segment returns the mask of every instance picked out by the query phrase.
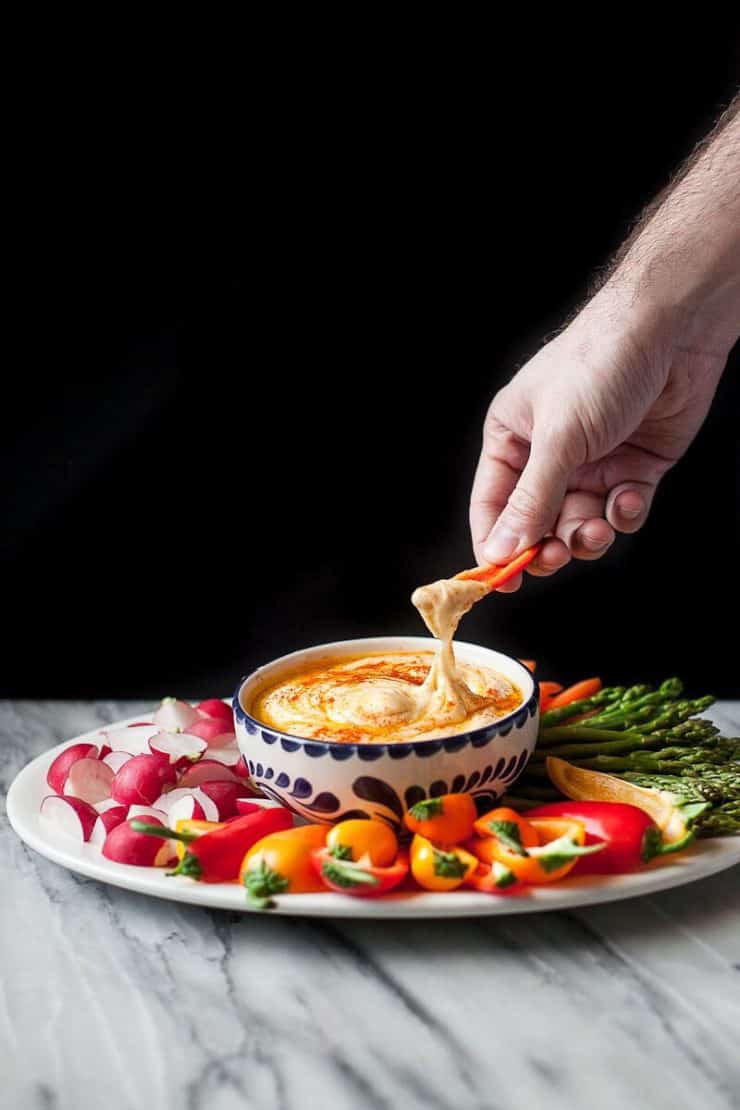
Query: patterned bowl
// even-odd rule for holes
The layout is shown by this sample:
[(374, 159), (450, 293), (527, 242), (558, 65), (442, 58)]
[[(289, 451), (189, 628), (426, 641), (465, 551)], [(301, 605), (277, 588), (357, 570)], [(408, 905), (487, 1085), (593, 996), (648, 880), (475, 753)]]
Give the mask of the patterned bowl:
[(461, 661), (490, 666), (514, 681), (524, 694), (521, 708), (489, 725), (447, 738), (358, 744), (308, 739), (281, 733), (253, 718), (245, 709), (259, 689), (303, 668), (317, 666), (325, 659), (369, 653), (434, 650), (437, 641), (423, 637), (386, 637), (351, 640), (316, 646), (286, 655), (258, 669), (239, 684), (233, 700), (237, 740), (253, 781), (261, 791), (312, 822), (334, 822), (351, 817), (377, 817), (399, 826), (405, 811), (420, 800), (450, 792), (470, 792), (482, 813), (513, 784), (524, 768), (536, 744), (539, 719), (539, 687), (530, 672), (514, 658), (480, 646), (455, 641), (456, 657)]

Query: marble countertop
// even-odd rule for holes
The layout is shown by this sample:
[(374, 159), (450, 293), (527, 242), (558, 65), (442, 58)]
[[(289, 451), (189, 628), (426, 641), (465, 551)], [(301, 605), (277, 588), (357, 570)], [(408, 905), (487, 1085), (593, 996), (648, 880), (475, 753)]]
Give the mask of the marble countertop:
[[(10, 1110), (144, 1109), (227, 1110), (252, 1106), (261, 1110), (399, 1108), (406, 1110), (540, 1110), (622, 1110), (626, 1107), (723, 1110), (740, 1105), (740, 867), (672, 892), (572, 912), (433, 922), (332, 922), (231, 914), (146, 898), (74, 875), (38, 856), (16, 839), (2, 805), (0, 819), (0, 1104)], [(64, 739), (147, 708), (136, 702), (0, 702), (0, 794), (25, 762)], [(725, 702), (713, 716), (731, 735), (740, 732), (740, 702)]]

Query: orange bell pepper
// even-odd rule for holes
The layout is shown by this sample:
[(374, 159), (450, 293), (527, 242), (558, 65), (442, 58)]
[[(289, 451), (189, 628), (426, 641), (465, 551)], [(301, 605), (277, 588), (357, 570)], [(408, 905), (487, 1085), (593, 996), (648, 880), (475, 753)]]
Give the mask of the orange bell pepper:
[(471, 887), (480, 892), (499, 895), (517, 893), (523, 889), (524, 884), (520, 882), (511, 870), (496, 860), (489, 864), (479, 863), (477, 868), (465, 881), (465, 885)]
[(448, 850), (439, 849), (428, 839), (416, 833), (412, 841), (410, 857), (412, 874), (417, 883), (425, 889), (437, 892), (455, 890), (478, 868), (478, 861), (474, 855), (460, 847), (453, 847)]
[(472, 796), (465, 794), (448, 794), (420, 801), (409, 809), (404, 818), (405, 824), (410, 831), (441, 845), (455, 845), (469, 838), (472, 834), (477, 812)]
[(552, 883), (566, 876), (573, 869), (579, 857), (604, 849), (604, 843), (585, 846), (585, 829), (582, 823), (574, 820), (550, 818), (533, 818), (529, 823), (537, 832), (540, 841), (540, 845), (514, 850), (495, 835), (492, 839), (497, 842), (491, 848), (494, 859), (509, 869), (520, 882), (532, 884)]
[(356, 861), (368, 854), (373, 866), (386, 867), (393, 863), (398, 853), (398, 843), (394, 832), (385, 822), (373, 819), (348, 819), (335, 825), (330, 829), (326, 838), (326, 845), (330, 852), (336, 859)]
[(248, 900), (253, 907), (262, 909), (269, 908), (273, 894), (318, 892), (324, 889), (312, 866), (311, 854), (325, 844), (327, 833), (327, 825), (312, 824), (283, 830), (266, 836), (251, 847), (244, 857), (239, 874), (240, 882), (246, 887)]
[[(502, 843), (520, 854), (526, 854), (523, 849), (539, 846), (540, 840), (537, 832), (525, 817), (509, 807), (498, 807), (476, 820), (474, 828), (478, 837), (488, 840), (495, 836)], [(471, 848), (478, 857), (491, 863), (491, 854), (483, 855)]]
[(383, 867), (373, 866), (368, 853), (354, 861), (337, 858), (326, 845), (312, 853), (312, 863), (316, 874), (320, 879), (324, 887), (335, 892), (360, 897), (375, 897), (385, 894), (399, 885), (408, 875), (409, 868), (408, 853), (400, 850), (393, 864)]

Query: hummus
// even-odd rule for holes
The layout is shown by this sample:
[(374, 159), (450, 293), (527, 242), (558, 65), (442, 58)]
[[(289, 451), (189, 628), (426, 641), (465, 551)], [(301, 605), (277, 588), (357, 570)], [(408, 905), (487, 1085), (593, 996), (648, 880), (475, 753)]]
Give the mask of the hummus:
[(483, 726), (507, 714), (521, 704), (522, 694), (513, 683), (490, 667), (455, 663), (452, 639), (462, 616), (490, 590), (486, 584), (473, 580), (450, 579), (417, 588), (411, 599), (430, 631), (440, 641), (437, 652), (384, 653), (328, 659), (318, 667), (287, 677), (258, 693), (249, 709), (254, 717), (283, 732), (308, 738), (350, 742), (425, 739), (448, 736)]

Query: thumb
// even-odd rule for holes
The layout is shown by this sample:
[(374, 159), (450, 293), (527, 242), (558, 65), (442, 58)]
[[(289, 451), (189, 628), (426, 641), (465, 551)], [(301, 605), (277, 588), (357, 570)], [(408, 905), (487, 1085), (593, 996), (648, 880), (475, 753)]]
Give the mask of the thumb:
[(546, 442), (534, 439), (529, 458), (521, 476), (483, 546), (483, 556), (488, 562), (500, 564), (541, 540), (546, 533), (554, 528), (566, 493), (570, 468)]

